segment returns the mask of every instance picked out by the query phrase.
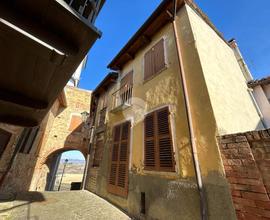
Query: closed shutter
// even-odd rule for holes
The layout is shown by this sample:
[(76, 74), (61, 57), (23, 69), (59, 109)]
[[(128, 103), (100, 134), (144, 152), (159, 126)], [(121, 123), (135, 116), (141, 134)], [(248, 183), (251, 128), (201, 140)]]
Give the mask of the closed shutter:
[(108, 181), (108, 191), (114, 194), (126, 197), (128, 193), (128, 174), (129, 154), (130, 126), (130, 122), (126, 122), (122, 124), (115, 127), (113, 133), (114, 134), (112, 147), (110, 171)]
[(2, 129), (0, 129), (0, 157), (1, 157), (7, 146), (9, 142), (12, 135), (12, 134)]
[(156, 114), (152, 113), (148, 115), (147, 115), (144, 122), (144, 127), (145, 154), (145, 168), (151, 170), (155, 169), (155, 165), (157, 160), (155, 155), (156, 153), (156, 149), (155, 144), (156, 146), (155, 139), (155, 115)]
[(144, 80), (146, 80), (150, 78), (151, 78), (151, 77), (154, 73), (154, 66), (152, 49), (151, 49), (147, 52), (146, 53), (144, 57)]
[(169, 112), (168, 107), (162, 109), (155, 112), (149, 114), (145, 117), (144, 124), (144, 131), (145, 159), (144, 161), (146, 170), (167, 171), (171, 172), (175, 171), (173, 151), (171, 134), (170, 127), (169, 116)]
[(154, 47), (154, 52), (153, 50), (154, 56), (153, 54), (154, 58), (154, 74), (157, 73), (158, 73), (163, 69), (165, 68), (165, 62), (164, 45), (164, 39), (161, 39)]
[(169, 112), (168, 108), (165, 108), (158, 111), (157, 112), (157, 129), (158, 127), (157, 136), (158, 149), (159, 161), (159, 170), (166, 171), (174, 171), (174, 160), (172, 142), (169, 120)]
[(144, 57), (144, 80), (150, 79), (150, 78), (164, 69), (166, 65), (165, 60), (164, 40), (165, 39), (161, 39), (160, 41), (147, 52), (146, 53)]
[(93, 166), (95, 167), (99, 167), (100, 165), (101, 159), (102, 161), (103, 151), (104, 147), (102, 146), (104, 145), (103, 140), (99, 140), (97, 141), (96, 142), (95, 152), (94, 155)]

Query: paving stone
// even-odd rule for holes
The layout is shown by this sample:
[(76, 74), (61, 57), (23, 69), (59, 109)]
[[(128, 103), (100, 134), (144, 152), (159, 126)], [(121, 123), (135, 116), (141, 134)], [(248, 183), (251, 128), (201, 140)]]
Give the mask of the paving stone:
[[(16, 199), (11, 206), (9, 206), (11, 210), (10, 215), (10, 219), (15, 220), (29, 219), (48, 220), (104, 220), (108, 220), (106, 219), (115, 220), (127, 220), (131, 218), (111, 204), (105, 200), (99, 197), (94, 194), (87, 191), (68, 191), (64, 192), (62, 191), (60, 192), (32, 192), (22, 193), (16, 197)], [(3, 215), (7, 215), (10, 213), (6, 212), (1, 213), (1, 209), (3, 212), (3, 208), (4, 207), (0, 206), (0, 213)]]

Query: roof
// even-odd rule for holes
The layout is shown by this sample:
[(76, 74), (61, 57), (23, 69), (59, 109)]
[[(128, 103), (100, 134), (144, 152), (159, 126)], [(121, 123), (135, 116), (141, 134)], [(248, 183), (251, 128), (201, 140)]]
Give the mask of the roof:
[(268, 76), (266, 77), (261, 79), (253, 80), (249, 82), (248, 83), (248, 87), (252, 88), (258, 85), (265, 85), (270, 84), (270, 76)]
[[(145, 46), (151, 42), (151, 38), (165, 25), (172, 20), (171, 14), (172, 16), (174, 9), (173, 2), (175, 1), (169, 0), (163, 0), (161, 4), (158, 7), (127, 43), (120, 51), (107, 67), (113, 70), (120, 70), (124, 64), (133, 59), (136, 53)], [(222, 34), (218, 31), (208, 18), (198, 7), (192, 0), (177, 0), (177, 12), (183, 5), (188, 4), (217, 34), (227, 43), (227, 41), (223, 38)]]
[(110, 85), (116, 81), (118, 77), (118, 73), (116, 72), (110, 72), (101, 82), (96, 88), (93, 92), (92, 95), (94, 96), (98, 96), (105, 91), (106, 91), (106, 90)]

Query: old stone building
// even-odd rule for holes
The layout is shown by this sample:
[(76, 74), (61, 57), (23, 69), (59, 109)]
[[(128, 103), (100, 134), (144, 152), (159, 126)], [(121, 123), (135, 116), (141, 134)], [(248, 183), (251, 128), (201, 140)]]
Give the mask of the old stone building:
[[(1, 160), (1, 171), (4, 177), (1, 187), (1, 191), (17, 191), (40, 190), (51, 189), (49, 187), (53, 180), (53, 172), (57, 165), (57, 159), (63, 152), (71, 150), (79, 150), (86, 157), (88, 150), (88, 131), (84, 127), (88, 125), (83, 122), (81, 113), (89, 111), (91, 94), (92, 92), (73, 87), (67, 86), (65, 88), (54, 104), (50, 111), (39, 127), (30, 129), (15, 128), (11, 131), (13, 134), (9, 141), (8, 145), (4, 151)], [(11, 126), (2, 125), (2, 128), (9, 127)]]
[[(92, 142), (86, 188), (123, 209), (135, 218), (158, 219), (235, 219), (236, 215), (230, 189), (225, 170), (224, 156), (221, 152), (217, 136), (239, 132), (264, 129), (264, 127), (252, 96), (247, 87), (247, 73), (237, 55), (236, 51), (231, 42), (227, 42), (208, 19), (192, 1), (178, 1), (176, 16), (174, 18), (172, 1), (165, 0), (161, 4), (111, 62), (108, 67), (116, 72), (109, 73), (93, 92), (90, 114), (95, 130)], [(244, 211), (239, 213), (237, 208), (237, 218), (241, 219)], [(265, 216), (262, 211), (257, 217)], [(259, 209), (265, 210), (262, 205)]]

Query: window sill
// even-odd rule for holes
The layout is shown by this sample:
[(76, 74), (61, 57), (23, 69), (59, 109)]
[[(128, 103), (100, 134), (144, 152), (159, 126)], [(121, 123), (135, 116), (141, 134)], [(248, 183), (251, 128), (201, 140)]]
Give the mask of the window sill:
[(145, 84), (150, 81), (154, 78), (161, 74), (161, 73), (167, 69), (168, 69), (168, 65), (166, 63), (165, 67), (150, 77), (146, 79), (144, 79), (143, 84)]
[(145, 170), (144, 168), (143, 173), (143, 174), (152, 176), (156, 176), (166, 178), (172, 178), (174, 179), (179, 177), (179, 174), (175, 171), (170, 172), (168, 171), (159, 171)]

